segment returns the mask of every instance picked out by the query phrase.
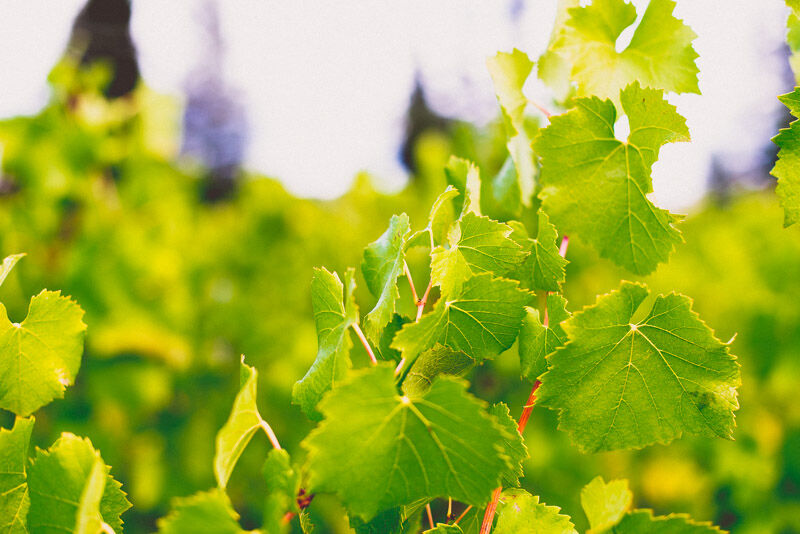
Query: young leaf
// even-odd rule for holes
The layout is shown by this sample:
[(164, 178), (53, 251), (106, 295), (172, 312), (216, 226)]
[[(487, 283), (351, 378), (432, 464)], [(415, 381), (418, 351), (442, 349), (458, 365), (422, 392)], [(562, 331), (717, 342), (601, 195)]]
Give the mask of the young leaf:
[(96, 534), (102, 531), (104, 523), (100, 510), (101, 502), (105, 487), (108, 471), (107, 467), (98, 453), (95, 453), (95, 459), (80, 498), (75, 529), (74, 534)]
[[(800, 121), (795, 120), (787, 128), (781, 129), (778, 135), (773, 138), (773, 142), (779, 147), (778, 159), (770, 173), (778, 179), (776, 191), (784, 211), (784, 226), (787, 227), (800, 221), (800, 169), (800, 128)], [(779, 98), (782, 103), (788, 107), (790, 111), (796, 118), (800, 118), (800, 88), (795, 88), (794, 92), (783, 95)]]
[(535, 239), (530, 239), (526, 229), (521, 223), (513, 221), (508, 225), (514, 230), (510, 237), (520, 244), (528, 254), (523, 263), (513, 271), (511, 277), (520, 280), (522, 287), (538, 291), (558, 292), (565, 279), (565, 269), (568, 261), (560, 255), (557, 230), (550, 222), (546, 212), (539, 210), (538, 215), (538, 227)]
[(401, 351), (407, 363), (411, 364), (424, 351), (438, 343), (459, 351), (478, 361), (494, 357), (510, 347), (516, 338), (525, 312), (524, 306), (530, 301), (530, 294), (520, 289), (516, 281), (492, 278), (491, 274), (483, 273), (467, 280), (459, 293), (439, 300), (433, 310), (416, 322), (408, 324), (395, 336), (392, 347)]
[(28, 462), (28, 452), (31, 434), (35, 419), (17, 417), (12, 429), (0, 429), (0, 532), (7, 534), (27, 534), (26, 519), (30, 503), (26, 478), (26, 466)]
[(562, 325), (569, 338), (568, 343), (550, 355), (550, 370), (541, 377), (540, 404), (559, 410), (560, 428), (570, 433), (573, 440), (582, 450), (590, 452), (641, 447), (657, 442), (666, 443), (680, 436), (682, 432), (731, 438), (734, 425), (734, 410), (738, 409), (736, 388), (740, 383), (740, 370), (735, 358), (691, 308), (692, 301), (687, 297), (673, 293), (656, 297), (645, 318), (634, 325), (633, 317), (650, 293), (645, 286), (624, 281), (620, 289), (598, 298), (596, 303), (575, 314)]
[(568, 516), (559, 514), (560, 508), (539, 503), (539, 497), (532, 495), (523, 489), (508, 489), (502, 493), (498, 510), (496, 527), (492, 532), (496, 534), (578, 534)]
[(480, 173), (477, 167), (471, 162), (465, 159), (451, 156), (445, 169), (445, 174), (448, 184), (456, 188), (460, 194), (453, 199), (454, 215), (456, 220), (469, 211), (477, 215), (481, 215), (480, 208), (480, 196), (481, 188)]
[(666, 516), (654, 516), (651, 510), (636, 510), (625, 515), (621, 521), (610, 532), (614, 534), (639, 534), (645, 532), (649, 534), (720, 534), (724, 533), (718, 527), (706, 522), (699, 523), (694, 521), (688, 516), (684, 514), (673, 514)]
[(616, 102), (621, 89), (638, 80), (642, 85), (677, 93), (699, 93), (696, 60), (697, 54), (691, 45), (697, 34), (672, 14), (676, 3), (672, 0), (651, 0), (628, 46), (621, 52), (616, 52), (616, 43), (622, 32), (637, 20), (636, 8), (623, 0), (594, 0), (591, 5), (569, 9), (569, 17), (553, 49), (571, 64), (571, 79), (577, 83), (579, 96), (594, 95), (602, 99), (609, 98)]
[(595, 98), (578, 99), (573, 110), (551, 119), (551, 124), (543, 130), (535, 143), (535, 149), (542, 159), (541, 182), (543, 207), (560, 229), (569, 234), (576, 234), (594, 246), (601, 254), (637, 274), (647, 274), (668, 257), (674, 245), (682, 240), (679, 232), (671, 225), (678, 219), (667, 211), (655, 207), (647, 197), (652, 191), (651, 168), (661, 146), (668, 142), (690, 140), (685, 121), (663, 97), (662, 90), (641, 89), (638, 82), (627, 87), (621, 94), (623, 108), (628, 116), (631, 131), (626, 144), (614, 138), (615, 109), (613, 103)]
[(556, 15), (547, 50), (539, 59), (537, 63), (537, 76), (554, 92), (554, 96), (557, 101), (565, 101), (572, 90), (570, 81), (571, 65), (561, 52), (559, 41), (566, 28), (566, 22), (570, 19), (569, 9), (580, 6), (580, 0), (558, 0)]
[(518, 176), (512, 157), (508, 156), (497, 174), (491, 179), (481, 179), (481, 209), (483, 213), (494, 219), (502, 221), (510, 221), (514, 219), (519, 219), (522, 213), (522, 202)]
[(62, 398), (65, 388), (73, 382), (80, 366), (84, 334), (86, 327), (82, 320), (84, 311), (73, 301), (57, 292), (45, 290), (31, 299), (27, 317), (21, 324), (13, 323), (8, 319), (5, 307), (0, 303), (0, 407), (25, 417), (56, 398)]
[(287, 512), (299, 512), (296, 500), (300, 486), (300, 475), (292, 465), (288, 453), (282, 449), (272, 449), (268, 455), (262, 471), (268, 488), (268, 492), (263, 523), (263, 530), (268, 533), (284, 531), (283, 518)]
[(240, 389), (235, 399), (229, 418), (216, 436), (216, 447), (214, 461), (214, 472), (219, 487), (224, 489), (238, 460), (254, 434), (260, 428), (262, 421), (257, 405), (257, 370), (253, 367), (246, 364), (242, 355), (240, 366)]
[(421, 396), (429, 391), (434, 380), (438, 376), (443, 375), (459, 377), (464, 375), (475, 366), (475, 360), (462, 352), (451, 349), (440, 344), (436, 344), (430, 349), (422, 353), (416, 360), (409, 370), (402, 384), (403, 392), (410, 396)]
[(302, 443), (309, 452), (310, 490), (317, 492), (336, 492), (352, 515), (369, 521), (381, 510), (408, 504), (422, 498), (448, 497), (474, 505), (484, 504), (510, 465), (504, 450), (505, 433), (486, 412), (482, 403), (466, 392), (466, 384), (456, 379), (439, 378), (424, 396), (412, 398), (397, 395), (392, 366), (379, 366), (354, 372), (349, 381), (339, 386), (323, 399), (320, 408), (326, 418)]
[(532, 380), (536, 379), (547, 370), (547, 362), (546, 357), (551, 354), (565, 343), (567, 336), (560, 324), (571, 316), (566, 309), (566, 300), (559, 294), (549, 294), (547, 298), (547, 307), (549, 319), (549, 326), (545, 327), (541, 321), (538, 310), (531, 308), (526, 308), (527, 312), (522, 324), (519, 339), (519, 351), (522, 377)]
[(459, 217), (464, 201), (464, 195), (451, 184), (443, 191), (433, 203), (429, 217), (429, 222), (426, 228), (411, 235), (406, 242), (406, 249), (416, 246), (434, 247), (445, 243), (451, 226)]
[(106, 523), (116, 532), (122, 532), (121, 514), (131, 506), (121, 488), (121, 484), (112, 478), (104, 464), (103, 469), (105, 480), (102, 490), (97, 489), (102, 485), (95, 479), (100, 476), (96, 466), (99, 456), (88, 439), (64, 432), (49, 450), (37, 450), (35, 459), (28, 469), (28, 483), (30, 494), (30, 507), (28, 515), (28, 524), (31, 534), (47, 534), (58, 531), (72, 532), (77, 529), (79, 520), (89, 524), (97, 520), (90, 517), (94, 512), (98, 490), (103, 492), (98, 506), (101, 520)]
[(320, 415), (316, 407), (322, 396), (344, 377), (351, 365), (349, 353), (352, 346), (348, 331), (351, 325), (358, 322), (358, 309), (355, 303), (353, 293), (355, 289), (354, 271), (350, 268), (345, 275), (345, 283), (346, 291), (337, 275), (323, 268), (316, 269), (311, 284), (312, 299), (318, 342), (318, 351), (315, 361), (304, 377), (294, 385), (292, 393), (292, 402), (301, 406), (306, 415), (313, 420), (320, 420)]
[(504, 403), (500, 402), (493, 405), (489, 408), (489, 413), (495, 417), (498, 423), (506, 432), (505, 449), (510, 458), (512, 469), (503, 475), (502, 486), (519, 486), (519, 478), (523, 476), (524, 472), (522, 464), (528, 457), (528, 451), (525, 445), (522, 437), (517, 429), (517, 423), (511, 415), (508, 406)]
[(464, 282), (474, 275), (486, 272), (501, 276), (507, 273), (522, 262), (527, 255), (520, 244), (508, 237), (513, 230), (508, 225), (491, 220), (487, 217), (477, 216), (472, 213), (467, 213), (452, 228), (448, 237), (448, 248), (438, 247), (431, 253), (431, 278), (434, 284), (440, 286), (443, 295), (452, 295), (459, 290)]
[(5, 258), (0, 266), (0, 285), (1, 287), (7, 277), (13, 269), (16, 264), (26, 254), (21, 254), (11, 255)]
[(362, 272), (370, 292), (378, 298), (376, 305), (365, 317), (366, 325), (366, 332), (372, 340), (378, 340), (385, 325), (389, 323), (395, 311), (395, 304), (400, 295), (397, 286), (397, 278), (404, 272), (405, 258), (405, 239), (410, 229), (408, 216), (404, 213), (399, 216), (392, 216), (388, 229), (377, 240), (366, 247), (363, 254)]
[(222, 490), (216, 489), (210, 491), (199, 493), (187, 498), (178, 498), (173, 501), (172, 510), (168, 516), (158, 520), (159, 534), (244, 534), (238, 523), (238, 514), (233, 510), (229, 498)]
[(530, 207), (535, 186), (533, 152), (531, 148), (531, 141), (525, 129), (525, 111), (528, 101), (523, 92), (523, 87), (533, 67), (533, 63), (524, 52), (515, 49), (510, 53), (499, 52), (495, 57), (487, 59), (487, 66), (493, 81), (496, 95), (502, 111), (509, 139), (507, 145), (518, 179), (518, 185), (523, 205)]
[(590, 524), (591, 531), (598, 534), (607, 530), (617, 524), (628, 511), (632, 504), (633, 496), (628, 486), (628, 480), (613, 480), (607, 483), (599, 475), (583, 488), (581, 492), (581, 504)]

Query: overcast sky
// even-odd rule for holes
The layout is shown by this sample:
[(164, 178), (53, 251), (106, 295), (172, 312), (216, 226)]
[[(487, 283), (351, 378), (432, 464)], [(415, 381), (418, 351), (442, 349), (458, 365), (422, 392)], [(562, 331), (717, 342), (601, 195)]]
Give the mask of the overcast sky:
[[(246, 166), (282, 180), (290, 191), (303, 196), (332, 198), (347, 190), (357, 170), (370, 170), (388, 189), (400, 187), (406, 179), (398, 158), (404, 116), (416, 73), (420, 74), (433, 107), (440, 113), (485, 124), (498, 110), (484, 59), (498, 51), (518, 47), (535, 59), (547, 45), (557, 0), (435, 0), (314, 2), (305, 0), (230, 0), (218, 3), (226, 51), (224, 76), (241, 97), (251, 124)], [(667, 146), (654, 170), (655, 201), (662, 207), (685, 212), (704, 193), (712, 153), (736, 171), (750, 167), (774, 132), (778, 110), (776, 95), (786, 91), (785, 59), (780, 56), (786, 13), (782, 0), (728, 0), (722, 9), (719, 0), (679, 0), (676, 14), (696, 30), (702, 95), (673, 96), (671, 100), (687, 118), (694, 142)], [(0, 0), (0, 71), (4, 82), (0, 98), (0, 117), (34, 113), (47, 101), (46, 75), (63, 50), (74, 18), (83, 0)], [(201, 60), (204, 50), (198, 15), (204, 0), (133, 0), (133, 34), (144, 79), (154, 89), (181, 97), (189, 73)], [(525, 90), (539, 101), (547, 101), (546, 90), (534, 81)], [(633, 0), (641, 10), (648, 2)]]

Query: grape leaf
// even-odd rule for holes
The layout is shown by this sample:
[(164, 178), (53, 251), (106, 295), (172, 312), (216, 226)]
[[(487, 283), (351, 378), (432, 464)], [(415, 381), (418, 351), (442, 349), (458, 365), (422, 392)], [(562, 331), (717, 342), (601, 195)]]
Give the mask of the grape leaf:
[(559, 294), (548, 294), (547, 299), (547, 306), (549, 318), (549, 326), (545, 327), (541, 321), (538, 310), (532, 308), (528, 308), (520, 330), (519, 343), (519, 351), (521, 367), (521, 376), (530, 380), (534, 380), (547, 370), (547, 357), (566, 342), (567, 336), (560, 324), (571, 316), (566, 309), (566, 300)]
[(100, 508), (108, 473), (107, 467), (98, 453), (95, 453), (95, 458), (82, 493), (80, 498), (74, 534), (96, 534), (102, 531), (104, 523)]
[[(407, 507), (394, 507), (379, 513), (369, 521), (367, 522), (358, 517), (350, 517), (350, 525), (357, 534), (415, 534), (419, 532), (421, 523), (418, 516), (419, 509), (414, 508), (415, 517), (409, 517), (407, 514)], [(424, 503), (430, 502), (425, 498)]]
[(0, 429), (0, 531), (6, 534), (27, 534), (26, 519), (30, 503), (26, 478), (26, 466), (28, 462), (28, 452), (31, 434), (35, 419), (16, 417), (13, 429)]
[(649, 534), (719, 534), (723, 531), (709, 523), (704, 522), (700, 523), (694, 521), (688, 516), (684, 514), (673, 514), (666, 516), (654, 516), (651, 510), (636, 510), (625, 515), (618, 525), (614, 526), (609, 532), (613, 534), (639, 534), (645, 532)]
[(507, 146), (512, 159), (518, 180), (518, 186), (522, 203), (530, 208), (535, 186), (533, 152), (531, 148), (531, 141), (525, 129), (525, 111), (528, 101), (523, 92), (523, 87), (532, 69), (534, 64), (523, 51), (515, 49), (510, 53), (500, 52), (495, 56), (487, 59), (487, 67), (492, 78), (496, 95), (502, 111), (509, 139)]
[(425, 229), (415, 232), (406, 240), (406, 249), (416, 246), (425, 246), (433, 249), (436, 245), (445, 243), (451, 226), (459, 218), (464, 199), (463, 194), (451, 184), (443, 191), (433, 203), (429, 217), (429, 223)]
[(599, 475), (583, 488), (581, 492), (581, 503), (584, 511), (589, 521), (592, 532), (601, 533), (617, 524), (628, 511), (632, 504), (633, 496), (628, 486), (628, 480), (613, 480), (607, 483)]
[(362, 272), (369, 290), (378, 300), (374, 307), (365, 317), (366, 334), (373, 340), (378, 340), (385, 325), (390, 322), (395, 311), (395, 304), (400, 295), (397, 286), (397, 278), (404, 272), (405, 258), (405, 239), (410, 229), (408, 216), (404, 213), (399, 216), (392, 216), (388, 229), (377, 240), (366, 247), (363, 254)]
[[(791, 122), (788, 128), (781, 129), (777, 136), (771, 140), (779, 147), (778, 158), (770, 173), (778, 179), (776, 191), (784, 211), (784, 226), (787, 227), (800, 221), (800, 169), (800, 128), (800, 121), (796, 120)], [(800, 118), (800, 88), (796, 88), (793, 92), (780, 96), (780, 101), (787, 106), (794, 117)]]
[(304, 440), (303, 445), (309, 452), (309, 483), (313, 492), (336, 492), (352, 515), (369, 521), (381, 510), (411, 503), (420, 498), (448, 497), (474, 505), (484, 504), (510, 465), (504, 450), (505, 433), (486, 412), (483, 403), (466, 392), (466, 384), (458, 379), (439, 378), (424, 396), (418, 398), (400, 397), (396, 391), (392, 366), (381, 365), (354, 372), (349, 380), (335, 389), (323, 399), (320, 408), (326, 419)]
[(553, 91), (556, 101), (562, 101), (566, 100), (572, 89), (570, 81), (571, 66), (568, 61), (559, 51), (559, 41), (566, 27), (566, 22), (570, 19), (569, 9), (580, 6), (580, 0), (558, 0), (556, 15), (547, 50), (539, 59), (537, 63), (537, 76)]
[(637, 20), (636, 8), (623, 0), (594, 0), (591, 5), (569, 9), (569, 17), (553, 47), (556, 52), (571, 64), (571, 79), (576, 82), (579, 97), (593, 95), (603, 99), (607, 97), (617, 103), (620, 90), (636, 80), (644, 86), (680, 93), (699, 93), (696, 60), (698, 56), (691, 44), (697, 34), (672, 14), (676, 3), (672, 0), (651, 0), (628, 46), (621, 52), (616, 52), (616, 43), (622, 32)]
[(656, 442), (667, 443), (685, 432), (730, 438), (735, 425), (733, 413), (738, 407), (736, 388), (740, 383), (740, 370), (735, 358), (691, 308), (689, 297), (673, 293), (656, 297), (645, 318), (634, 324), (632, 319), (650, 293), (645, 286), (624, 281), (620, 289), (600, 297), (594, 305), (584, 308), (562, 324), (570, 341), (550, 356), (550, 370), (541, 377), (540, 404), (559, 410), (560, 428), (568, 432), (582, 450), (591, 452), (627, 448), (639, 448)]
[[(89, 515), (93, 509), (99, 484), (96, 479), (99, 475), (96, 466), (99, 456), (88, 439), (78, 437), (69, 433), (62, 433), (60, 438), (47, 450), (37, 450), (35, 458), (28, 471), (28, 483), (30, 495), (30, 507), (28, 517), (28, 528), (32, 534), (47, 534), (73, 531), (77, 528), (80, 510)], [(103, 522), (107, 523), (115, 532), (122, 532), (122, 521), (120, 517), (131, 506), (117, 481), (108, 472), (108, 468), (103, 464), (105, 479), (99, 504), (99, 512)]]
[(505, 448), (506, 453), (509, 455), (512, 469), (503, 475), (502, 486), (519, 486), (519, 478), (524, 475), (523, 464), (524, 460), (528, 458), (528, 451), (525, 445), (522, 437), (517, 429), (517, 423), (511, 415), (508, 406), (504, 403), (500, 402), (492, 405), (488, 412), (495, 417), (499, 425), (506, 431)]
[(413, 363), (420, 354), (438, 342), (455, 350), (462, 351), (468, 356), (478, 361), (496, 356), (511, 346), (516, 338), (525, 312), (524, 306), (530, 301), (530, 294), (520, 289), (516, 281), (494, 278), (487, 272), (468, 279), (458, 294), (439, 299), (431, 312), (422, 317), (419, 322), (406, 324), (395, 337), (391, 347), (400, 350), (408, 365)]
[(284, 531), (283, 518), (287, 512), (300, 513), (296, 499), (300, 486), (300, 476), (293, 466), (288, 453), (282, 449), (274, 449), (269, 452), (262, 471), (267, 485), (268, 491), (263, 522), (263, 530), (268, 533)]
[(158, 521), (159, 533), (164, 534), (245, 534), (238, 523), (238, 515), (233, 509), (227, 495), (218, 488), (210, 491), (198, 493), (190, 497), (174, 499), (171, 513)]
[(400, 331), (404, 325), (412, 322), (411, 319), (405, 317), (398, 314), (395, 314), (389, 324), (384, 328), (378, 343), (374, 348), (378, 359), (398, 362), (401, 358), (400, 352), (390, 347), (396, 333)]
[(481, 212), (492, 218), (504, 222), (520, 218), (522, 214), (522, 206), (518, 175), (512, 157), (508, 156), (499, 171), (492, 179), (481, 179)]
[(1, 287), (7, 277), (13, 269), (16, 264), (26, 254), (21, 254), (11, 255), (5, 258), (0, 266), (0, 285)]
[(668, 142), (690, 140), (685, 121), (663, 97), (661, 90), (643, 89), (637, 83), (627, 87), (621, 94), (623, 108), (628, 116), (631, 131), (626, 144), (614, 138), (615, 109), (613, 103), (595, 98), (577, 99), (573, 110), (551, 119), (551, 124), (543, 130), (535, 143), (535, 149), (542, 159), (541, 179), (543, 188), (540, 194), (544, 208), (556, 225), (567, 234), (576, 234), (594, 246), (601, 255), (638, 274), (647, 274), (668, 257), (674, 245), (682, 240), (680, 234), (672, 225), (678, 218), (665, 210), (657, 209), (646, 196), (652, 192), (651, 168), (661, 146)]
[(25, 417), (56, 398), (62, 398), (65, 388), (73, 382), (80, 366), (84, 334), (86, 327), (82, 320), (84, 312), (76, 303), (57, 292), (44, 290), (31, 299), (27, 317), (21, 324), (13, 323), (8, 319), (5, 307), (0, 303), (0, 407)]
[(214, 472), (219, 487), (224, 489), (239, 458), (255, 433), (260, 427), (263, 420), (257, 408), (257, 370), (253, 367), (246, 364), (242, 355), (240, 366), (240, 389), (234, 401), (232, 409), (228, 419), (216, 436), (216, 447), (214, 461)]
[(454, 209), (454, 216), (456, 220), (467, 212), (471, 212), (477, 215), (481, 215), (480, 210), (480, 198), (481, 186), (480, 173), (477, 167), (471, 162), (465, 159), (451, 156), (445, 168), (445, 175), (448, 184), (456, 188), (459, 193), (452, 201)]
[(431, 278), (434, 284), (440, 286), (443, 295), (451, 295), (458, 291), (463, 283), (473, 275), (486, 272), (501, 276), (507, 273), (522, 262), (527, 255), (520, 244), (508, 237), (513, 230), (508, 225), (494, 221), (486, 217), (468, 213), (455, 223), (448, 236), (448, 247), (439, 246), (431, 253)]
[(346, 272), (344, 289), (338, 276), (321, 267), (315, 270), (311, 286), (313, 308), (318, 340), (318, 351), (315, 361), (302, 379), (295, 383), (292, 393), (293, 403), (300, 405), (307, 416), (313, 420), (320, 420), (320, 415), (316, 408), (319, 401), (326, 392), (333, 388), (336, 383), (343, 379), (352, 364), (349, 355), (352, 344), (348, 331), (349, 326), (358, 323), (358, 311), (353, 294), (355, 287), (354, 273), (351, 268)]
[(518, 242), (528, 254), (523, 263), (513, 271), (512, 277), (521, 281), (521, 286), (527, 289), (556, 292), (560, 291), (560, 286), (565, 280), (565, 269), (568, 261), (561, 256), (557, 240), (558, 234), (556, 229), (545, 212), (540, 210), (538, 214), (538, 227), (535, 239), (530, 238), (524, 226), (515, 220), (508, 224), (514, 230), (510, 237)]
[(409, 370), (402, 384), (403, 392), (410, 396), (421, 396), (429, 391), (434, 380), (437, 376), (444, 375), (459, 377), (464, 375), (475, 366), (475, 360), (460, 351), (455, 351), (438, 343), (431, 348), (425, 351), (419, 356)]
[(493, 534), (578, 534), (568, 516), (559, 514), (560, 508), (539, 503), (539, 497), (532, 495), (523, 489), (507, 489), (501, 495), (497, 515), (497, 521)]

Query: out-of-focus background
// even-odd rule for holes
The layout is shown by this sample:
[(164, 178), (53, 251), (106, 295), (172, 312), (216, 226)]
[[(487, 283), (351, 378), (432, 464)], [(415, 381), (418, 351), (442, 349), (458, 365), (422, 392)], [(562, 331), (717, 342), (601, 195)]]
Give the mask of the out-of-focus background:
[[(260, 370), (261, 410), (288, 449), (301, 458), (299, 443), (313, 425), (289, 402), (292, 383), (302, 376), (317, 351), (308, 285), (314, 265), (339, 270), (359, 264), (363, 247), (383, 232), (391, 214), (406, 211), (419, 228), (445, 182), (442, 170), (451, 153), (474, 160), (486, 174), (495, 174), (505, 160), (505, 137), (484, 59), (517, 46), (535, 59), (546, 47), (555, 14), (556, 0), (473, 2), (307, 2), (182, 0), (30, 0), (0, 3), (0, 153), (0, 254), (29, 253), (0, 291), (12, 319), (22, 319), (29, 296), (44, 287), (64, 290), (87, 310), (87, 349), (76, 386), (38, 414), (34, 442), (45, 447), (64, 429), (92, 438), (135, 505), (125, 516), (127, 533), (152, 532), (172, 499), (214, 486), (212, 460), (215, 434), (225, 420), (237, 388), (239, 353)], [(696, 30), (701, 94), (669, 98), (689, 120), (693, 143), (667, 146), (654, 170), (655, 199), (659, 206), (690, 214), (682, 226), (686, 243), (646, 282), (658, 289), (685, 292), (722, 340), (738, 335), (733, 347), (744, 368), (735, 442), (690, 437), (639, 451), (582, 455), (557, 428), (554, 413), (536, 409), (526, 435), (530, 452), (524, 484), (546, 502), (560, 505), (583, 528), (578, 490), (594, 476), (631, 478), (638, 506), (692, 514), (738, 533), (800, 533), (800, 232), (784, 228), (769, 172), (776, 153), (768, 139), (789, 120), (775, 97), (794, 86), (785, 43), (787, 12), (782, 2), (679, 0), (676, 14)], [(631, 277), (578, 242), (570, 246), (566, 294), (574, 310)], [(522, 407), (531, 385), (520, 381), (515, 347), (476, 372), (472, 390), (480, 397)], [(269, 443), (258, 438), (246, 452), (228, 487), (246, 528), (259, 524), (263, 483), (258, 473)], [(324, 532), (348, 532), (334, 498), (317, 497), (312, 512)], [(525, 91), (541, 104), (552, 104), (547, 90), (533, 79)], [(424, 257), (410, 257), (411, 269), (418, 281), (428, 276)], [(362, 310), (372, 304), (369, 293), (359, 288)]]

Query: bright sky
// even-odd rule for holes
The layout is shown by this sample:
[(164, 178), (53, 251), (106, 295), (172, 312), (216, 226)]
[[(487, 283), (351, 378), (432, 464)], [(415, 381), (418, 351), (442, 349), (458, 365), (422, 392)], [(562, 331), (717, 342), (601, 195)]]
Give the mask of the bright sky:
[[(401, 187), (406, 177), (397, 157), (405, 113), (416, 72), (420, 74), (433, 107), (441, 113), (485, 124), (498, 110), (484, 59), (500, 50), (522, 49), (534, 58), (545, 49), (557, 0), (437, 0), (312, 2), (308, 0), (241, 0), (218, 3), (226, 49), (225, 78), (239, 93), (249, 118), (251, 131), (246, 166), (282, 180), (292, 192), (304, 196), (331, 198), (347, 190), (357, 170), (368, 170), (379, 177), (387, 189)], [(787, 90), (781, 53), (786, 13), (782, 0), (728, 0), (721, 9), (717, 0), (679, 0), (676, 14), (696, 30), (702, 96), (686, 95), (671, 98), (688, 121), (694, 142), (666, 146), (654, 170), (655, 201), (663, 207), (683, 212), (703, 195), (713, 153), (734, 170), (747, 170), (774, 132), (779, 111), (775, 96)], [(0, 116), (35, 113), (47, 100), (46, 75), (64, 49), (73, 18), (84, 0), (0, 1), (0, 72), (4, 73)], [(197, 14), (207, 4), (202, 0), (134, 0), (133, 33), (143, 75), (150, 87), (180, 97), (189, 73), (205, 54)], [(525, 90), (539, 101), (547, 102), (547, 91), (534, 81)], [(641, 11), (647, 0), (632, 0)], [(511, 10), (522, 9), (514, 23)]]

